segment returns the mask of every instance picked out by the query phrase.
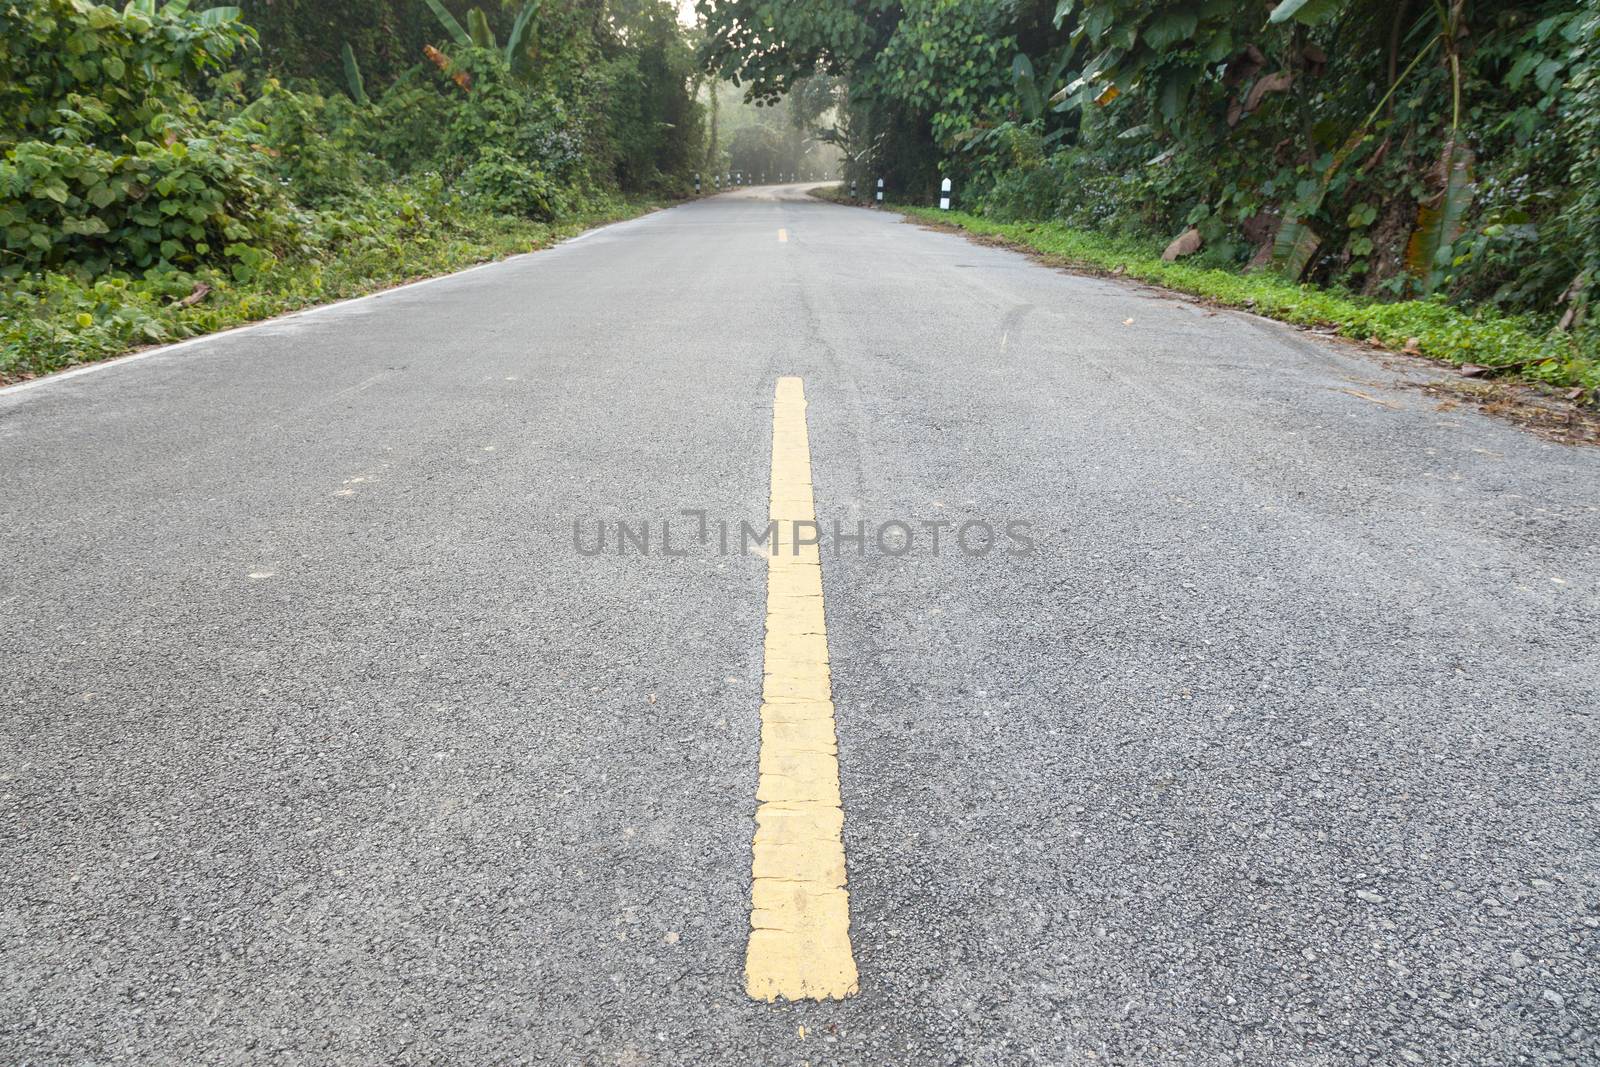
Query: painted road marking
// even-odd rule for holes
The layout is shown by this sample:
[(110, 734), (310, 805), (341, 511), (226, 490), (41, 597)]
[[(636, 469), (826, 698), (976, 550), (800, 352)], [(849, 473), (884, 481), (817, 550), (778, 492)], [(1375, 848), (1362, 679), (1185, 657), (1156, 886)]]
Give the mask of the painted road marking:
[(797, 542), (813, 539), (815, 517), (803, 385), (798, 377), (783, 377), (777, 381), (773, 418), (770, 517), (779, 531), (768, 565), (768, 587), (756, 824), (753, 848), (751, 930), (747, 949), (746, 978), (748, 996), (761, 1000), (841, 999), (857, 992), (858, 977), (849, 936), (849, 910), (842, 836), (843, 818), (818, 546)]
[(781, 243), (788, 243), (788, 236), (786, 228), (779, 228), (778, 233), (778, 241)]

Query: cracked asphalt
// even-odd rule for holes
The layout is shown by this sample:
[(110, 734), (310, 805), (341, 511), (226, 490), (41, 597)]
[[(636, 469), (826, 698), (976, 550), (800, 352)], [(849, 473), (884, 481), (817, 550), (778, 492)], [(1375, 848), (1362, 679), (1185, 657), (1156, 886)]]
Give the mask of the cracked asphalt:
[[(786, 186), (741, 190), (605, 228), (549, 251), (0, 394), (0, 1061), (9, 1064), (1600, 1064), (1600, 451), (1554, 444), (1413, 388), (1441, 374), (1117, 281), (1082, 277)], [(823, 571), (858, 995), (843, 1001), (761, 1004), (744, 995), (767, 564), (738, 545), (739, 523), (766, 523), (774, 381), (803, 378)], [(649, 524), (648, 555), (617, 541), (616, 523)], [(1017, 554), (1006, 523), (1024, 523), (1034, 551)]]

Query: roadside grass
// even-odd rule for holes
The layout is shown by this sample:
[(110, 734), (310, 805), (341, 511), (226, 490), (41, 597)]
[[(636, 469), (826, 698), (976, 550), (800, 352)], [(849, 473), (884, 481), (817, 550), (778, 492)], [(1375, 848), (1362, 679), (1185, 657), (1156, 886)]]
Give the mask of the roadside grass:
[(1487, 308), (1470, 310), (1432, 299), (1386, 303), (1335, 290), (1288, 282), (1270, 273), (1245, 273), (1162, 261), (1159, 248), (1049, 223), (1003, 223), (966, 213), (895, 204), (893, 210), (931, 224), (945, 224), (1051, 258), (1069, 266), (1114, 273), (1293, 324), (1332, 329), (1345, 337), (1462, 366), (1475, 365), (1480, 376), (1503, 375), (1582, 392), (1571, 399), (1595, 398), (1600, 387), (1600, 330), (1593, 327), (1571, 333), (1542, 328), (1528, 317), (1503, 315)]
[[(276, 260), (243, 280), (217, 270), (152, 274), (140, 279), (110, 276), (89, 282), (67, 274), (33, 275), (7, 282), (0, 291), (0, 384), (31, 378), (80, 364), (117, 356), (143, 346), (172, 342), (403, 284), (550, 246), (589, 227), (641, 215), (663, 204), (658, 200), (618, 200), (556, 222), (543, 223), (456, 206), (431, 215), (380, 203), (353, 219), (345, 214), (317, 221), (312, 251)], [(203, 297), (186, 306), (182, 301), (209, 285)]]
[(836, 182), (809, 190), (809, 195), (817, 199), (849, 206), (869, 206), (867, 202), (850, 198), (848, 192), (848, 183), (842, 182)]

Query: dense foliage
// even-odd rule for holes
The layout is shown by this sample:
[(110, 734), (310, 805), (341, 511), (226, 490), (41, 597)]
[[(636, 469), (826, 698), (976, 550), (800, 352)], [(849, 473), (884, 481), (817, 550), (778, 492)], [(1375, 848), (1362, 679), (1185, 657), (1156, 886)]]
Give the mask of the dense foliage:
[(845, 144), (856, 177), (885, 176), (902, 197), (928, 197), (941, 176), (955, 177), (969, 207), (998, 218), (1050, 219), (1099, 232), (1170, 240), (1189, 229), (1207, 265), (1268, 270), (1384, 299), (1437, 296), (1541, 316), (1562, 329), (1581, 324), (1600, 261), (1600, 0), (1513, 3), (1502, 0), (1281, 0), (1263, 5), (1191, 0), (824, 0), (801, 5), (751, 0), (703, 0), (703, 63), (741, 83), (754, 99), (773, 99), (821, 74), (838, 87), (829, 135)]
[(393, 279), (395, 254), (418, 271), (454, 258), (429, 247), (498, 249), (500, 232), (529, 236), (528, 225), (613, 213), (619, 197), (672, 195), (688, 188), (704, 152), (694, 50), (666, 0), (519, 0), (470, 9), (454, 0), (259, 0), (245, 8), (192, 9), (189, 0), (134, 0), (119, 8), (84, 0), (0, 0), (0, 376), (37, 371), (134, 341), (163, 339), (204, 316), (153, 313), (188, 298), (224, 304), (229, 287), (257, 290), (261, 308), (283, 307), (281, 288), (292, 278), (340, 275), (344, 291), (361, 285), (339, 272), (360, 263), (376, 271), (374, 281)]

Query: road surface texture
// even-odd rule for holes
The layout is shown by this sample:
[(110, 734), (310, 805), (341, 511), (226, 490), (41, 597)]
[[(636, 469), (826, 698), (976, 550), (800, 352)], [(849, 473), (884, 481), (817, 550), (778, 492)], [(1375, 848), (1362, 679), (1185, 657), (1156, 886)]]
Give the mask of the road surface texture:
[[(546, 252), (0, 394), (0, 816), (0, 1061), (9, 1064), (1511, 1064), (1600, 1062), (1600, 452), (1552, 444), (1407, 386), (1439, 372), (1390, 366), (1268, 322), (1119, 283), (1070, 275), (881, 213), (820, 203), (797, 186), (736, 191), (603, 229)], [(763, 767), (763, 635), (770, 619), (765, 549), (719, 546), (719, 523), (765, 525), (777, 475), (803, 493), (808, 432), (840, 783), (818, 819), (842, 807), (849, 927), (834, 979), (846, 1000), (752, 1000), (745, 989), (759, 764)], [(614, 534), (617, 521), (650, 524), (648, 556)], [(828, 676), (810, 699), (825, 741)], [(830, 538), (866, 522), (866, 546)]]

